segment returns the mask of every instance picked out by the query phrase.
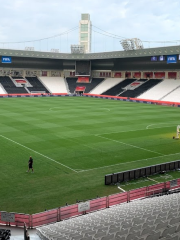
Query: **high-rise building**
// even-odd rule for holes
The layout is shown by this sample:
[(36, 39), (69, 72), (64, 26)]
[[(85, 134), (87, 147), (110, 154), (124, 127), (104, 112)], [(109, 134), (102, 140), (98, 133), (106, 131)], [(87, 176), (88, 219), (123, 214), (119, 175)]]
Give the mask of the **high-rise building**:
[(81, 19), (79, 23), (79, 45), (83, 45), (85, 49), (85, 53), (90, 53), (91, 51), (91, 31), (92, 27), (90, 19), (90, 15), (88, 14), (81, 14)]

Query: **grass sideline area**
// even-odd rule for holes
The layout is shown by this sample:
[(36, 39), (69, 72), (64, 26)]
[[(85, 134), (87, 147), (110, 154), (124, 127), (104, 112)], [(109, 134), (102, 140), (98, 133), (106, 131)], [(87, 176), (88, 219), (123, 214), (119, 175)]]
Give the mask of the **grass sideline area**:
[[(79, 200), (91, 199), (121, 192), (117, 186), (104, 186), (104, 176), (109, 173), (122, 171), (180, 159), (180, 141), (171, 139), (176, 135), (176, 128), (180, 123), (180, 109), (171, 107), (103, 99), (80, 97), (39, 97), (37, 98), (8, 98), (0, 99), (1, 108), (0, 115), (0, 147), (1, 151), (0, 158), (0, 210), (3, 211), (25, 213), (31, 214), (58, 207), (63, 206), (67, 203), (72, 204)], [(144, 186), (155, 184), (155, 182), (147, 179), (141, 179), (120, 185), (123, 189), (128, 190)], [(158, 175), (151, 177), (158, 182), (162, 182), (180, 177), (180, 173), (177, 171), (166, 174), (162, 176)], [(29, 156), (32, 156), (34, 160), (34, 174), (27, 172)]]

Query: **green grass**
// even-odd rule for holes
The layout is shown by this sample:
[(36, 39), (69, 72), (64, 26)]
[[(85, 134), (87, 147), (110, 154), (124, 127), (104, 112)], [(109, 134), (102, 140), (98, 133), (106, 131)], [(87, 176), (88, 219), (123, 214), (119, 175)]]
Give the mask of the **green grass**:
[[(0, 176), (0, 210), (3, 211), (31, 213), (39, 212), (67, 204), (72, 204), (79, 200), (91, 199), (100, 196), (105, 196), (116, 193), (120, 191), (116, 186), (104, 186), (104, 176), (109, 173), (122, 171), (164, 162), (176, 160), (180, 159), (180, 141), (171, 139), (176, 133), (176, 126), (179, 125), (180, 109), (171, 107), (118, 101), (103, 99), (99, 99), (80, 97), (61, 97), (43, 98), (10, 98), (0, 99)], [(120, 186), (126, 190), (154, 184), (154, 181), (141, 179), (124, 184)], [(153, 176), (154, 180), (160, 182), (175, 178), (179, 178), (179, 172), (173, 172), (163, 176)], [(34, 160), (34, 174), (26, 173), (28, 166), (28, 159), (31, 154)]]

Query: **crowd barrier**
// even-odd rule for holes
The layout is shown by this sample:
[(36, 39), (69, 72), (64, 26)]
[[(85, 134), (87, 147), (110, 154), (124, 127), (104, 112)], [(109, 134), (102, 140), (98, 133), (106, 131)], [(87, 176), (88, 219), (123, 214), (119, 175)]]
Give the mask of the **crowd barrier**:
[[(88, 201), (89, 205), (89, 209), (81, 212), (78, 211), (78, 203), (72, 205), (61, 207), (43, 212), (30, 215), (31, 214), (15, 213), (11, 213), (0, 211), (0, 224), (12, 226), (23, 227), (25, 223), (28, 228), (35, 228), (44, 225), (60, 221), (92, 212), (100, 210), (114, 206), (120, 204), (129, 202), (134, 200), (146, 198), (151, 196), (155, 194), (160, 194), (166, 191), (172, 190), (180, 188), (180, 179), (176, 179), (162, 183), (160, 183), (153, 185), (116, 194), (110, 195), (106, 197), (103, 197), (91, 200)], [(4, 218), (2, 221), (2, 215), (6, 217), (6, 221)], [(14, 216), (14, 221), (8, 219), (13, 219)]]
[(106, 175), (105, 176), (105, 185), (107, 185), (124, 182), (140, 178), (141, 177), (147, 177), (156, 174), (164, 173), (166, 172), (175, 170), (180, 169), (180, 162), (179, 160), (177, 161), (167, 162), (165, 163), (154, 165), (143, 167), (144, 168), (132, 169), (127, 171), (114, 173)]
[[(180, 103), (176, 102), (163, 101), (153, 100), (141, 99), (135, 98), (121, 97), (105, 95), (92, 94), (84, 93), (82, 97), (87, 97), (98, 98), (107, 99), (124, 101), (131, 102), (144, 103), (148, 104), (163, 105), (167, 106), (180, 107)], [(52, 94), (46, 93), (33, 93), (29, 94), (29, 93), (27, 94), (2, 94), (1, 93), (0, 98), (5, 98), (10, 97), (14, 98), (19, 97), (64, 97), (75, 96), (79, 96), (75, 94), (59, 93), (50, 93)]]

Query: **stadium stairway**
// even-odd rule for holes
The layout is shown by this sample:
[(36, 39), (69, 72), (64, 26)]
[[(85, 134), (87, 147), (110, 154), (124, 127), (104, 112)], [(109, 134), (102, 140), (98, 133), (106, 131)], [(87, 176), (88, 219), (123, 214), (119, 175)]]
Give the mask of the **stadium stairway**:
[[(159, 79), (152, 79), (145, 81), (143, 84), (133, 90), (127, 90), (118, 96), (124, 97), (128, 97), (135, 98), (139, 96), (150, 89), (155, 86), (161, 82), (163, 81)], [(139, 81), (141, 81), (140, 79)]]
[(159, 100), (164, 100), (165, 96), (168, 96), (172, 91), (172, 96), (174, 95), (173, 92), (178, 87), (180, 86), (180, 80), (174, 80), (164, 79), (158, 84), (154, 86), (153, 87), (137, 97), (142, 99)]
[(119, 95), (120, 93), (124, 91), (123, 87), (124, 88), (136, 80), (137, 79), (125, 79), (125, 80), (119, 83), (113, 87), (106, 91), (102, 93), (102, 95), (106, 95), (115, 96)]
[(69, 89), (70, 93), (74, 93), (76, 88), (76, 87), (85, 86), (86, 88), (84, 93), (88, 93), (98, 85), (105, 79), (103, 78), (93, 78), (90, 83), (77, 83), (77, 79), (79, 78), (73, 78), (70, 77), (66, 78), (66, 79)]
[(0, 94), (7, 94), (7, 93), (1, 83), (0, 84)]
[(33, 87), (27, 87), (30, 92), (41, 92), (41, 91), (46, 93), (50, 93), (49, 92), (45, 87), (40, 81), (37, 77), (26, 77), (26, 78)]
[(9, 94), (22, 93), (22, 94), (24, 93), (28, 93), (24, 87), (16, 87), (16, 86), (10, 78), (11, 77), (5, 76), (0, 76), (0, 82), (7, 93)]
[(93, 94), (101, 94), (106, 91), (113, 87), (124, 80), (123, 78), (106, 78), (106, 79), (94, 88), (90, 93)]
[(165, 96), (160, 100), (164, 101), (179, 102), (180, 102), (180, 87), (177, 88), (169, 93), (169, 94)]

